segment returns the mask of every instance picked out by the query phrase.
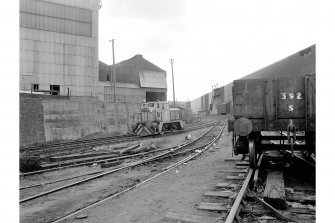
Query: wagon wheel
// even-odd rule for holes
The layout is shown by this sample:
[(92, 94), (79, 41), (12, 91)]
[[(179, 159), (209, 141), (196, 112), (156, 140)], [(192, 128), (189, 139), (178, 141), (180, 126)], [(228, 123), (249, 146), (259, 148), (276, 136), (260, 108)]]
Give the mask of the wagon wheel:
[(249, 139), (248, 143), (249, 157), (249, 162), (250, 168), (251, 168), (255, 169), (257, 166), (257, 155), (255, 145), (255, 140), (253, 139)]

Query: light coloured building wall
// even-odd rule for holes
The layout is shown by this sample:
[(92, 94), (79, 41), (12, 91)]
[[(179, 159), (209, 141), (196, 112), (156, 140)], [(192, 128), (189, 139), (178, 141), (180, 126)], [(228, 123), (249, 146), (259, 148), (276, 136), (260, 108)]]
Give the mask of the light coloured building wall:
[(217, 109), (218, 99), (216, 99), (217, 101), (214, 100), (214, 102), (212, 110), (210, 110), (210, 105), (212, 102), (212, 98), (213, 92), (209, 92), (209, 93), (203, 95), (191, 101), (191, 109), (192, 113), (197, 114), (207, 114), (205, 113), (212, 114), (216, 114), (218, 113)]
[[(133, 103), (141, 103), (146, 100), (146, 92), (167, 92), (167, 89), (151, 88), (139, 88), (138, 85), (134, 84), (124, 83), (116, 83), (116, 91), (115, 89), (116, 96), (116, 100), (120, 102)], [(113, 101), (114, 97), (113, 83), (107, 82), (98, 82), (98, 90), (96, 94), (96, 96), (99, 100), (108, 101)]]
[(193, 114), (197, 114), (198, 112), (202, 110), (201, 103), (202, 105), (201, 99), (202, 101), (202, 97), (199, 97), (191, 101), (191, 110)]
[(95, 88), (98, 78), (98, 20), (99, 0), (25, 0), (20, 0), (20, 90), (30, 90), (32, 84), (39, 84), (39, 90), (50, 90), (50, 85), (60, 85), (60, 95), (66, 95), (69, 89), (74, 96), (88, 96), (95, 92)]
[[(213, 91), (212, 91), (208, 93), (208, 100), (209, 98), (207, 108), (208, 109), (210, 114), (217, 114), (217, 109), (215, 105), (214, 107), (214, 104), (213, 105), (212, 102), (213, 104), (214, 102), (213, 97)], [(210, 111), (210, 107), (211, 103), (212, 105), (212, 111), (211, 109)], [(206, 110), (206, 107), (203, 109)]]
[(227, 103), (231, 101), (232, 101), (232, 91), (233, 83), (229, 83), (231, 84), (227, 84), (224, 88), (224, 93), (225, 97), (224, 98), (224, 102)]

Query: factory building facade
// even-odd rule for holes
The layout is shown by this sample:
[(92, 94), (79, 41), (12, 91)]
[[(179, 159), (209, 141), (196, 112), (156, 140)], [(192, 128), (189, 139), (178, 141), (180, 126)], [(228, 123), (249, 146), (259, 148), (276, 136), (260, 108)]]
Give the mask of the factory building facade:
[(19, 30), (20, 52), (19, 56), (20, 62), (19, 78), (20, 82), (20, 145), (24, 145), (47, 142), (57, 140), (73, 140), (81, 138), (92, 138), (109, 136), (117, 134), (124, 134), (130, 131), (134, 120), (134, 115), (140, 111), (140, 105), (143, 101), (166, 100), (167, 87), (165, 71), (146, 60), (141, 55), (137, 55), (130, 59), (116, 64), (116, 87), (114, 96), (113, 80), (111, 76), (111, 67), (98, 61), (98, 14), (100, 6), (100, 0), (20, 0), (20, 19)]
[(99, 0), (20, 0), (20, 28), (19, 32), (20, 38), (20, 92), (27, 92), (35, 91), (46, 92), (50, 92), (55, 95), (90, 96), (96, 92), (95, 87), (98, 80), (98, 20)]
[[(138, 54), (131, 58), (115, 64), (115, 71), (116, 83), (115, 96), (117, 102), (136, 103), (141, 103), (145, 101), (166, 101), (167, 97), (167, 92), (166, 71), (160, 68), (147, 60), (143, 58), (143, 56)], [(102, 95), (104, 101), (114, 101), (114, 81), (112, 73), (113, 67), (100, 61), (99, 64), (99, 88), (102, 92), (98, 95)]]

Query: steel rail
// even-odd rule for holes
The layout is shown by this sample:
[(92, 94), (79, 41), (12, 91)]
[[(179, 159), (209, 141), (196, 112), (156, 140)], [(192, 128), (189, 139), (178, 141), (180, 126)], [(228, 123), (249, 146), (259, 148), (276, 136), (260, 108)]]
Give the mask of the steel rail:
[(20, 152), (25, 153), (32, 156), (37, 154), (42, 158), (47, 158), (51, 156), (60, 154), (64, 153), (66, 154), (70, 154), (79, 150), (80, 152), (85, 151), (90, 151), (93, 149), (92, 148), (104, 145), (111, 145), (134, 141), (141, 139), (138, 137), (132, 136), (134, 137), (127, 137), (120, 139), (116, 140), (100, 141), (97, 140), (89, 142), (81, 143), (76, 143), (72, 145), (60, 146), (51, 147), (45, 148), (41, 148), (33, 150), (22, 151)]
[[(95, 163), (101, 163), (103, 162), (117, 160), (130, 158), (134, 157), (141, 156), (148, 154), (153, 153), (160, 151), (161, 150), (156, 150), (154, 151), (144, 152), (142, 153), (124, 156), (100, 160), (97, 160), (85, 162), (73, 164), (72, 165), (60, 164), (62, 166), (55, 168), (46, 169), (37, 171), (28, 172), (24, 173), (20, 173), (20, 175), (18, 176), (22, 177), (30, 175), (38, 174), (53, 171), (68, 168), (72, 167), (83, 166)], [(163, 148), (165, 149), (160, 149), (163, 150), (167, 150), (172, 148)], [(213, 126), (211, 125), (207, 126), (205, 127), (208, 127)], [(191, 131), (193, 130), (188, 130), (184, 132)], [(162, 135), (165, 136), (169, 136), (167, 135)]]
[[(96, 142), (111, 141), (119, 139), (130, 138), (140, 138), (140, 137), (130, 134), (126, 134), (122, 135), (118, 135), (114, 136), (104, 137), (89, 139), (81, 139), (69, 141), (61, 142), (56, 142), (42, 143), (35, 145), (20, 146), (20, 151), (24, 152), (27, 151), (33, 151), (37, 150), (50, 149), (54, 147), (61, 147), (72, 146), (78, 144), (78, 145), (83, 144), (90, 144)], [(215, 124), (215, 121), (213, 124), (213, 120), (210, 120), (205, 122), (199, 123), (191, 124), (189, 125), (191, 128), (199, 126), (203, 126), (208, 125)]]
[(138, 137), (133, 135), (127, 134), (123, 135), (121, 135), (115, 136), (105, 137), (90, 139), (80, 139), (72, 141), (53, 143), (48, 143), (37, 145), (25, 146), (27, 147), (21, 146), (20, 148), (20, 152), (21, 150), (26, 151), (33, 151), (43, 149), (48, 149), (57, 147), (61, 147), (72, 146), (78, 144), (88, 144), (101, 141), (115, 140), (120, 139), (130, 138), (134, 138)]
[(150, 181), (178, 166), (179, 166), (188, 161), (199, 155), (203, 152), (207, 150), (214, 142), (216, 142), (221, 135), (225, 127), (225, 125), (224, 124), (220, 132), (217, 137), (210, 142), (202, 151), (192, 156), (186, 158), (180, 161), (175, 164), (169, 166), (168, 168), (161, 172), (143, 181), (124, 190), (112, 195), (105, 198), (92, 204), (74, 212), (60, 218), (52, 222), (53, 223), (57, 223), (69, 218), (81, 212), (94, 207), (106, 201), (116, 197), (131, 190), (144, 184)]
[(254, 176), (253, 180), (254, 184), (254, 186), (257, 186), (259, 172), (261, 164), (264, 154), (263, 152), (259, 157), (257, 165)]
[[(315, 167), (315, 163), (313, 163), (307, 160), (302, 157), (301, 157), (294, 153), (292, 154), (291, 151), (286, 150), (282, 150), (282, 152), (283, 152), (291, 154), (295, 157), (305, 162), (313, 167)], [(278, 143), (272, 140), (270, 141), (274, 144), (278, 144)], [(288, 135), (284, 132), (283, 135), (286, 136)], [(295, 144), (300, 144), (299, 142), (295, 142)]]
[[(138, 140), (142, 138), (144, 138), (140, 136), (128, 135), (124, 135), (124, 137), (120, 136), (116, 138), (103, 138), (93, 139), (85, 141), (83, 140), (79, 141), (75, 141), (54, 146), (49, 146), (46, 148), (41, 147), (39, 148), (35, 148), (23, 150), (22, 152), (27, 152), (27, 153), (32, 155), (37, 153), (40, 151), (46, 152), (47, 151), (51, 152), (53, 155), (61, 153), (65, 149), (63, 148), (68, 148), (67, 152), (70, 153), (69, 152), (77, 150), (83, 147), (87, 150), (90, 150), (92, 146), (93, 147), (98, 144), (99, 145), (116, 144)], [(166, 137), (171, 135), (180, 134), (196, 130), (203, 128), (206, 128), (214, 125), (216, 123), (209, 123), (211, 124), (207, 124), (199, 126), (188, 128), (185, 129), (177, 132), (165, 134), (163, 135), (153, 135), (150, 137)], [(46, 158), (50, 156), (50, 154), (44, 157), (45, 158)], [(144, 136), (144, 137), (148, 137), (149, 136)]]
[(37, 174), (53, 171), (67, 168), (74, 167), (83, 166), (92, 164), (97, 163), (101, 163), (106, 162), (119, 160), (137, 157), (138, 156), (143, 156), (148, 154), (162, 151), (167, 150), (171, 150), (169, 149), (177, 147), (179, 146), (175, 146), (175, 147), (159, 149), (157, 150), (151, 151), (135, 154), (122, 156), (118, 156), (111, 158), (101, 160), (97, 160), (79, 163), (74, 164), (70, 165), (64, 165), (60, 167), (47, 169), (37, 171), (22, 173), (21, 172), (20, 177)]
[(276, 209), (265, 201), (257, 196), (254, 192), (248, 192), (250, 193), (250, 197), (254, 199), (256, 201), (263, 205), (266, 209), (270, 210), (278, 219), (283, 220), (287, 222), (294, 222), (301, 223), (300, 221), (293, 219), (285, 215), (281, 212)]
[(233, 205), (225, 221), (225, 223), (233, 223), (234, 220), (239, 208), (241, 202), (246, 192), (247, 186), (248, 186), (252, 175), (254, 171), (254, 169), (249, 169), (247, 176), (238, 195), (235, 200)]
[(146, 163), (151, 162), (156, 159), (163, 156), (181, 149), (197, 141), (204, 136), (213, 129), (221, 122), (219, 121), (218, 120), (217, 124), (197, 138), (190, 142), (171, 150), (153, 157), (147, 159), (142, 161), (138, 161), (128, 165), (102, 173), (92, 177), (79, 181), (60, 187), (29, 197), (26, 198), (19, 201), (19, 203), (21, 203), (38, 198), (64, 189), (90, 181), (118, 171), (120, 171), (124, 169), (129, 168), (140, 165)]
[[(92, 175), (104, 172), (105, 171), (98, 171), (90, 173), (81, 175), (80, 175), (62, 179), (54, 181), (46, 182), (45, 183), (35, 184), (19, 188), (19, 190), (22, 190), (34, 187), (42, 186), (48, 184), (56, 183), (58, 182), (70, 180), (75, 178), (84, 177), (82, 176)], [(201, 149), (206, 146), (205, 145), (201, 146), (194, 148), (181, 152), (174, 154), (169, 155), (169, 157), (171, 157), (188, 153), (195, 150)], [(165, 148), (158, 150), (154, 151), (157, 152), (167, 150), (171, 150), (171, 148)], [(144, 153), (139, 154), (135, 154), (133, 155), (139, 156), (143, 156), (151, 152), (146, 152)], [(159, 157), (159, 158), (152, 160), (152, 162), (155, 161), (167, 158), (168, 157)], [(105, 162), (107, 160), (102, 160), (102, 162)], [(113, 158), (113, 160), (114, 162), (114, 159), (117, 160), (117, 158)], [(152, 152), (150, 153), (155, 153), (153, 152)], [(136, 157), (134, 156), (133, 156), (131, 157)], [(130, 157), (129, 157), (127, 158), (132, 158)], [(174, 148), (173, 146), (172, 148)]]
[[(293, 152), (293, 156), (298, 159), (308, 164), (313, 167), (315, 167), (315, 163), (313, 163), (296, 154), (294, 153)], [(292, 154), (290, 151), (284, 150), (283, 152), (287, 153)]]
[(18, 190), (22, 190), (34, 187), (44, 186), (44, 185), (56, 183), (69, 180), (81, 177), (92, 175), (104, 172), (104, 171), (100, 170), (102, 171), (97, 171), (90, 173), (79, 175), (67, 178), (65, 178), (53, 181), (46, 182), (37, 184), (33, 184), (28, 186), (18, 188), (20, 189)]

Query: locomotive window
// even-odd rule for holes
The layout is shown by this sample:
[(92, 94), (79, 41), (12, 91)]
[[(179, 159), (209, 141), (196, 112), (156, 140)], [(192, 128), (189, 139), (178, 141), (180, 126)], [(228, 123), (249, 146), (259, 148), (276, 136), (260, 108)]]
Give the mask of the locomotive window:
[(164, 109), (164, 104), (162, 104), (162, 109)]
[(154, 107), (154, 103), (150, 103), (148, 107)]
[(157, 104), (157, 108), (160, 108), (160, 104), (158, 102)]

